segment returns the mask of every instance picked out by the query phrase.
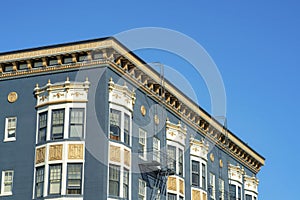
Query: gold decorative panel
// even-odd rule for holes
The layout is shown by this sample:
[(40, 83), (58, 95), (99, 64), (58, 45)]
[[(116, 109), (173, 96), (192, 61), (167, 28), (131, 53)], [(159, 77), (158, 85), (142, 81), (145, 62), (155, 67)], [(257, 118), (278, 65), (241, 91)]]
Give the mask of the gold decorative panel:
[(45, 162), (45, 153), (46, 149), (47, 148), (44, 147), (36, 149), (36, 164), (42, 163)]
[(176, 178), (177, 177), (168, 177), (168, 183), (167, 181), (168, 190), (170, 190), (177, 191)]
[(130, 166), (131, 160), (131, 158), (130, 151), (129, 151), (125, 149), (124, 152), (124, 164), (128, 166)]
[(180, 179), (179, 182), (179, 192), (182, 194), (184, 194), (184, 181)]
[(192, 190), (192, 200), (200, 200), (200, 191), (196, 190)]
[(49, 157), (49, 161), (60, 160), (62, 160), (62, 150), (63, 146), (62, 144), (60, 145), (52, 145), (50, 146)]
[(207, 200), (207, 194), (206, 193), (202, 193), (203, 199), (201, 200)]
[(68, 147), (68, 159), (83, 159), (84, 152), (83, 151), (83, 144), (69, 144)]
[(145, 116), (146, 114), (146, 109), (144, 105), (142, 105), (140, 109), (142, 116)]
[(120, 147), (115, 146), (111, 145), (110, 146), (110, 161), (119, 162), (121, 161), (120, 151)]

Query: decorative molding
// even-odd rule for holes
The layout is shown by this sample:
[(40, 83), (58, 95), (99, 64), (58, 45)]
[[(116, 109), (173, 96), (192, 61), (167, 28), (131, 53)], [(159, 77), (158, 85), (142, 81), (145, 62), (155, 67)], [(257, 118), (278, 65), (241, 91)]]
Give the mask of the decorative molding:
[(18, 98), (18, 94), (15, 92), (11, 92), (9, 93), (7, 98), (8, 102), (12, 103), (16, 102)]
[(184, 194), (184, 180), (180, 179), (179, 180), (179, 192), (182, 194)]
[(38, 84), (36, 84), (36, 86), (34, 90), (35, 95), (37, 99), (37, 103), (36, 107), (39, 107), (51, 104), (63, 103), (72, 102), (87, 102), (88, 100), (88, 91), (90, 84), (87, 77), (84, 82), (70, 82), (68, 76), (65, 82), (57, 83), (52, 84), (50, 79), (49, 79), (47, 84), (44, 86), (40, 88)]
[(51, 145), (49, 151), (49, 161), (62, 160), (62, 155), (63, 145), (61, 144), (59, 145)]
[(131, 156), (130, 151), (129, 151), (125, 149), (124, 150), (124, 164), (128, 166), (130, 166), (131, 162)]
[(154, 121), (156, 125), (158, 125), (160, 121), (160, 120), (157, 114), (155, 114), (154, 117)]
[(40, 147), (42, 148), (37, 148), (36, 151), (36, 164), (44, 163), (45, 161), (45, 157), (46, 147)]
[(258, 194), (258, 189), (259, 181), (256, 177), (252, 177), (245, 175), (244, 178), (244, 189), (255, 193)]
[(110, 145), (109, 148), (110, 161), (116, 162), (120, 163), (121, 161), (121, 154), (120, 147), (114, 146), (115, 145)]
[(68, 159), (72, 159), (70, 160), (77, 159), (82, 159), (80, 160), (84, 159), (84, 151), (83, 144), (69, 144), (68, 147)]
[(145, 106), (143, 104), (140, 108), (140, 113), (141, 111), (142, 116), (145, 116), (147, 111), (146, 110)]
[(223, 162), (221, 158), (219, 161), (219, 164), (220, 168), (223, 168)]
[(228, 176), (230, 180), (232, 180), (236, 181), (240, 183), (243, 183), (243, 176), (245, 175), (245, 171), (243, 167), (242, 169), (239, 165), (235, 166), (231, 164), (229, 164), (228, 167)]
[(211, 162), (215, 162), (214, 161), (215, 158), (213, 153), (210, 153), (210, 158)]
[(114, 83), (112, 78), (111, 77), (108, 84), (109, 92), (109, 102), (119, 105), (123, 106), (128, 109), (128, 110), (133, 111), (133, 105), (134, 107), (136, 97), (135, 96), (135, 92), (130, 90), (129, 89), (126, 84), (125, 82), (123, 86)]
[(167, 119), (166, 122), (166, 131), (167, 139), (173, 141), (178, 142), (182, 145), (185, 146), (186, 132), (187, 131), (186, 127), (183, 128), (180, 121), (179, 120), (178, 124), (174, 124), (169, 121), (169, 119)]
[(201, 198), (201, 192), (198, 190), (192, 189), (192, 200), (200, 200)]
[(202, 200), (207, 200), (207, 194), (203, 192), (202, 193)]
[(177, 181), (176, 177), (168, 177), (167, 186), (167, 188), (168, 190), (177, 191)]
[(200, 141), (193, 138), (191, 138), (190, 141), (190, 153), (191, 155), (199, 157), (205, 160), (206, 162), (207, 160), (207, 156), (209, 147), (208, 143), (205, 143), (204, 140), (202, 140)]

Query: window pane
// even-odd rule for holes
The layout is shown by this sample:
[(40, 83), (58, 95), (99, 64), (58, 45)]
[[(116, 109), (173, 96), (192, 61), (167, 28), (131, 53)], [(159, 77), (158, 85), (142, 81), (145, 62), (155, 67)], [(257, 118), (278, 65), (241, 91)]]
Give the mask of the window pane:
[(175, 194), (168, 193), (168, 200), (176, 200), (177, 199), (177, 195)]
[(252, 196), (247, 194), (246, 195), (246, 200), (252, 200)]
[(49, 185), (49, 194), (60, 194), (61, 180), (61, 165), (51, 165), (50, 168)]
[(5, 137), (9, 138), (13, 138), (16, 137), (16, 128), (17, 118), (15, 117), (14, 117), (7, 118), (7, 122), (6, 120), (7, 126), (7, 136)]
[(41, 197), (43, 196), (43, 192), (44, 176), (44, 167), (39, 167), (41, 168), (37, 168), (36, 171), (36, 197)]
[(205, 189), (206, 189), (206, 165), (202, 163), (202, 188)]
[(82, 171), (82, 164), (68, 164), (68, 175), (67, 190), (67, 194), (81, 194), (81, 189)]
[(123, 180), (123, 197), (126, 199), (128, 199), (128, 190), (129, 186), (128, 188), (129, 180), (129, 171), (126, 169), (124, 169)]
[(183, 154), (183, 150), (179, 149), (179, 175), (183, 175), (183, 161), (184, 155)]
[(52, 112), (52, 139), (61, 139), (63, 138), (64, 126), (64, 110), (55, 110), (53, 111)]
[(77, 137), (81, 138), (83, 137), (84, 121), (84, 109), (71, 109), (70, 114), (70, 137)]
[(46, 112), (44, 113), (40, 113), (39, 116), (39, 129), (38, 142), (46, 141), (47, 124), (47, 114)]
[(192, 161), (192, 185), (195, 186), (199, 186), (199, 173), (200, 175), (199, 162), (197, 161)]
[(4, 172), (4, 193), (12, 193), (13, 179), (13, 171), (8, 171)]
[(229, 186), (230, 196), (230, 200), (236, 200), (236, 186), (231, 184)]
[(120, 172), (120, 167), (112, 165), (110, 165), (109, 170), (109, 195), (115, 196), (119, 196), (119, 188)]
[(110, 139), (116, 140), (119, 141), (120, 139), (120, 132), (121, 116), (121, 112), (116, 110), (111, 109), (110, 112)]
[(167, 149), (168, 159), (168, 169), (173, 170), (175, 173), (176, 171), (176, 147), (168, 145)]
[(130, 117), (126, 114), (124, 114), (124, 143), (128, 145), (130, 145)]

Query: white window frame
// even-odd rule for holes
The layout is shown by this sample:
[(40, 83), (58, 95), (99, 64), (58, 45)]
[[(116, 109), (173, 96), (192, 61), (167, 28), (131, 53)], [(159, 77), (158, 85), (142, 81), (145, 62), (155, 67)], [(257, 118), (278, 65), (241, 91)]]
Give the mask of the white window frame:
[(160, 141), (157, 137), (153, 137), (153, 160), (159, 163), (160, 163)]
[(140, 179), (139, 180), (139, 186), (138, 191), (139, 199), (142, 198), (144, 200), (146, 199), (147, 191), (146, 186), (146, 182)]
[[(1, 191), (1, 195), (12, 195), (13, 188), (14, 172), (13, 170), (4, 170), (6, 171), (2, 171), (2, 176)], [(10, 185), (11, 183), (11, 190), (12, 191), (8, 192), (4, 190), (5, 188), (6, 181), (5, 178), (5, 174), (8, 173), (12, 173), (12, 179)]]
[(210, 195), (211, 199), (217, 199), (215, 198), (216, 194), (215, 196), (216, 193), (215, 188), (216, 188), (215, 181), (215, 174), (214, 174), (210, 172), (209, 175), (209, 181), (211, 189), (211, 194)]
[[(16, 141), (14, 140), (16, 140), (17, 128), (17, 117), (15, 116), (13, 117), (7, 117), (5, 120), (5, 127), (4, 142)], [(9, 137), (9, 121), (12, 119), (16, 120), (15, 121), (15, 127), (11, 129), (14, 129), (15, 132), (13, 137)]]
[[(241, 183), (237, 181), (233, 180), (229, 180), (229, 185), (234, 185), (236, 188), (235, 187), (236, 193), (235, 195), (237, 200), (239, 199), (238, 191), (238, 187), (242, 188), (241, 189), (241, 200), (242, 200), (244, 196), (242, 195), (244, 195), (243, 192), (243, 188)], [(229, 192), (229, 199), (230, 197), (230, 190)]]
[[(179, 143), (171, 141), (168, 140), (167, 142), (167, 146), (171, 146), (175, 147), (176, 151), (175, 152), (176, 156), (175, 154), (176, 158), (175, 159), (176, 161), (176, 175), (183, 177), (185, 177), (185, 164), (184, 153), (185, 151), (184, 146), (179, 144)], [(182, 150), (183, 154), (183, 170), (182, 175), (179, 175), (179, 149)]]
[[(111, 109), (114, 110), (119, 111), (120, 113), (120, 140), (113, 140), (111, 139), (112, 142), (116, 141), (117, 142), (121, 142), (121, 143), (126, 145), (127, 146), (131, 146), (132, 142), (132, 112), (127, 109), (121, 106), (120, 106), (110, 103), (109, 108), (109, 120), (110, 120), (110, 117)], [(125, 116), (126, 114), (129, 118), (129, 134), (128, 132), (129, 138), (129, 145), (125, 143), (125, 135), (124, 131), (125, 125)], [(110, 138), (110, 121), (109, 121), (108, 126), (108, 138)]]
[(139, 128), (139, 145), (142, 145), (143, 149), (143, 154), (139, 153), (139, 157), (145, 160), (147, 159), (147, 151), (146, 153), (147, 149), (147, 132), (143, 129)]
[(218, 187), (219, 185), (219, 196), (220, 194), (219, 199), (220, 200), (224, 200), (225, 199), (224, 195), (225, 189), (225, 183), (223, 179), (219, 178), (218, 180), (219, 184)]

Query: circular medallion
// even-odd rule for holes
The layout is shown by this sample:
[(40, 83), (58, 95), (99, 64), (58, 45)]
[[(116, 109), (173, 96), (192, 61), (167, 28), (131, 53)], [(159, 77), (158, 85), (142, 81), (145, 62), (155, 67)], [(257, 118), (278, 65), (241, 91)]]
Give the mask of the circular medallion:
[(18, 96), (16, 92), (10, 92), (8, 95), (8, 102), (13, 103), (18, 99)]
[(220, 168), (223, 168), (223, 162), (221, 158), (219, 161)]
[(158, 115), (155, 115), (154, 117), (154, 121), (157, 126), (159, 123), (159, 119)]
[(214, 161), (214, 154), (212, 152), (210, 155), (210, 159), (213, 163)]
[(145, 116), (146, 114), (146, 109), (144, 105), (142, 105), (140, 109), (142, 115)]

